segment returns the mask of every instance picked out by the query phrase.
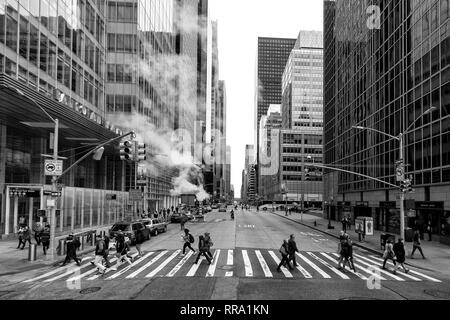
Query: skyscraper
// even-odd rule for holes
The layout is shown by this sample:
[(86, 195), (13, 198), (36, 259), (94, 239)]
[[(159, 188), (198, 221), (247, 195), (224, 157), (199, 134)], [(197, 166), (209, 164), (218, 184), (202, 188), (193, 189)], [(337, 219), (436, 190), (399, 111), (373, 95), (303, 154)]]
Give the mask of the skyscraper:
[[(412, 175), (415, 192), (407, 194), (407, 209), (406, 226), (422, 228), (427, 222), (431, 222), (433, 233), (440, 233), (442, 242), (449, 242), (448, 236), (450, 229), (448, 222), (450, 203), (444, 195), (450, 193), (450, 134), (447, 130), (450, 126), (450, 35), (447, 28), (450, 8), (445, 2), (428, 1), (424, 2), (408, 1), (398, 6), (381, 6), (381, 25), (367, 23), (364, 6), (358, 1), (337, 0), (334, 4), (328, 1), (325, 6), (325, 54), (327, 66), (325, 74), (325, 163), (396, 184), (395, 163), (400, 157), (398, 141), (391, 140), (384, 135), (373, 131), (354, 129), (354, 125), (373, 129), (395, 136), (405, 132), (404, 152), (407, 176)], [(344, 215), (373, 217), (375, 229), (398, 233), (400, 222), (398, 190), (380, 182), (346, 173), (328, 174), (325, 188), (334, 191), (329, 196), (331, 219), (341, 219)], [(433, 105), (437, 109), (427, 114)]]
[(261, 117), (267, 114), (267, 110), (271, 104), (281, 104), (282, 91), (282, 75), (291, 52), (297, 39), (259, 37), (258, 41), (255, 82), (255, 117), (254, 130), (255, 134), (256, 162), (259, 163), (259, 126)]

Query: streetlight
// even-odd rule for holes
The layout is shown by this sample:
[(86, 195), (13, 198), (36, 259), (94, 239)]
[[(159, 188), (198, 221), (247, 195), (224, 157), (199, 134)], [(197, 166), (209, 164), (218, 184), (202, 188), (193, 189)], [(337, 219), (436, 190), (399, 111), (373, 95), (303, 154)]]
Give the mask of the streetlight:
[[(392, 135), (375, 129), (361, 126), (352, 126), (352, 128), (360, 130), (366, 130), (371, 131), (387, 136), (392, 139), (399, 141), (399, 161), (403, 163), (404, 157), (404, 136), (409, 133), (409, 132), (416, 122), (424, 116), (432, 112), (438, 108), (432, 106), (424, 112), (415, 120), (408, 126), (406, 130), (401, 133), (397, 136)], [(401, 189), (400, 198), (400, 237), (404, 239), (405, 233), (404, 235), (405, 229), (405, 224), (404, 220), (405, 216), (404, 207), (405, 191)], [(401, 178), (404, 179), (404, 177)]]

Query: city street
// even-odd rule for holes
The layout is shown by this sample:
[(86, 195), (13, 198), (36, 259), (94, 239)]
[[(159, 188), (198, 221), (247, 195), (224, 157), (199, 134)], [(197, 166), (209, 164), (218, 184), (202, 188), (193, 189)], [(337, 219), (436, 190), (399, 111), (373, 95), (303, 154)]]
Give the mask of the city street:
[[(194, 265), (195, 255), (190, 253), (183, 257), (179, 251), (182, 246), (180, 224), (170, 224), (167, 232), (152, 238), (143, 244), (144, 256), (129, 266), (125, 263), (117, 270), (100, 275), (90, 263), (93, 254), (83, 256), (82, 267), (42, 267), (17, 274), (0, 277), (0, 299), (72, 299), (79, 300), (102, 299), (150, 300), (154, 299), (195, 300), (224, 299), (228, 300), (303, 299), (321, 300), (338, 299), (432, 299), (447, 298), (450, 293), (450, 277), (439, 270), (427, 271), (412, 267), (408, 274), (399, 271), (395, 276), (390, 270), (383, 270), (377, 275), (372, 275), (371, 266), (378, 271), (382, 263), (381, 258), (354, 246), (354, 255), (357, 274), (350, 271), (343, 273), (336, 269), (337, 240), (317, 231), (267, 211), (239, 211), (235, 215), (235, 220), (231, 220), (229, 213), (212, 212), (206, 215), (206, 223), (186, 223), (187, 227), (195, 237), (194, 249), (198, 249), (198, 236), (205, 232), (211, 232), (214, 260), (210, 266), (203, 258), (198, 265)], [(281, 273), (276, 270), (281, 255), (278, 250), (283, 240), (288, 238), (293, 233), (300, 251), (297, 256), (298, 267), (292, 271), (282, 268)], [(376, 285), (368, 285), (368, 279), (381, 278), (379, 289)], [(109, 257), (115, 265), (114, 251)], [(136, 249), (132, 247), (131, 255), (136, 255)]]

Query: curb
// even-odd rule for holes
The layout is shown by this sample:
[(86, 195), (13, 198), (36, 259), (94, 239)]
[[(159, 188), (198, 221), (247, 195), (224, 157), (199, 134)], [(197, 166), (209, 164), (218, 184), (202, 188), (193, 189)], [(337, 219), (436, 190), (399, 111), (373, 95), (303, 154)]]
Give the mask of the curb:
[[(280, 215), (276, 213), (272, 212), (272, 214), (273, 214), (291, 221), (297, 223), (328, 235), (337, 239), (339, 239), (339, 237), (334, 234), (328, 232), (324, 230), (319, 229), (313, 226), (308, 225), (302, 222), (297, 221), (288, 217)], [(353, 241), (353, 245), (364, 249), (377, 255), (382, 256), (383, 254), (382, 252), (360, 244)], [(433, 270), (425, 268), (412, 264), (408, 262), (405, 262), (405, 266), (406, 265), (416, 268), (429, 271), (433, 271)]]

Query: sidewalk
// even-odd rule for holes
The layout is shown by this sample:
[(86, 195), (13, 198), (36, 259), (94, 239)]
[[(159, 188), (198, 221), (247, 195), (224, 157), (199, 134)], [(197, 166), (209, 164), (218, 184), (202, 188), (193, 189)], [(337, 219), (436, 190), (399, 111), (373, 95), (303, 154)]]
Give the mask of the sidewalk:
[[(64, 261), (65, 255), (60, 256), (56, 254), (52, 257), (51, 254), (44, 255), (43, 252), (42, 245), (37, 246), (36, 255), (36, 261), (28, 261), (29, 248), (29, 244), (27, 243), (24, 250), (17, 249), (18, 239), (0, 240), (0, 277), (23, 272), (46, 266), (50, 266)], [(95, 247), (91, 246), (86, 242), (83, 252), (82, 250), (77, 251), (77, 256), (80, 256), (88, 254), (94, 251)], [(56, 246), (58, 246), (59, 240), (68, 236), (66, 235), (56, 237)], [(106, 227), (100, 227), (98, 231), (109, 229)], [(31, 243), (37, 243), (32, 236)]]
[[(450, 246), (442, 244), (436, 241), (421, 240), (423, 253), (427, 259), (422, 259), (420, 252), (416, 251), (414, 255), (414, 259), (410, 259), (409, 257), (412, 250), (412, 242), (405, 242), (405, 246), (407, 257), (406, 264), (417, 268), (428, 270), (431, 268), (446, 272), (450, 274), (449, 270), (450, 254)], [(313, 229), (324, 233), (330, 236), (337, 238), (339, 237), (339, 233), (342, 229), (342, 224), (336, 221), (331, 221), (331, 225), (334, 226), (334, 229), (328, 229), (328, 220), (322, 218), (321, 213), (317, 212), (316, 215), (312, 214), (303, 214), (302, 218), (300, 213), (293, 213), (289, 216), (285, 216), (285, 212), (272, 212), (279, 216), (296, 222)], [(358, 241), (358, 235), (354, 230), (354, 224), (351, 230), (347, 230), (347, 232), (352, 239), (355, 245), (371, 252), (375, 254), (382, 255), (384, 251), (381, 249), (380, 234), (385, 232), (375, 230), (373, 236), (368, 236), (361, 242)], [(315, 221), (318, 226), (313, 226)], [(398, 235), (396, 235), (396, 240), (398, 239)]]

